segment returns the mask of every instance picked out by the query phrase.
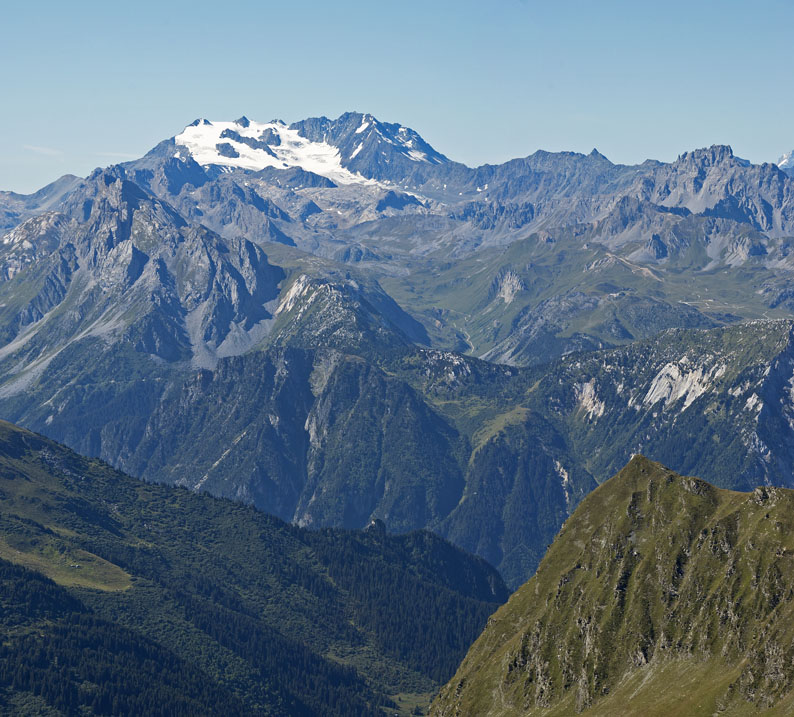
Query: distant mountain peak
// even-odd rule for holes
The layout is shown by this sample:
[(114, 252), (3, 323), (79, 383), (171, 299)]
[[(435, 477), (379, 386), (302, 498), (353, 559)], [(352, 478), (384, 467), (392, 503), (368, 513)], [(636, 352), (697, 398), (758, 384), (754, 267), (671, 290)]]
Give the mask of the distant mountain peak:
[(776, 163), (779, 168), (785, 171), (794, 171), (794, 149), (783, 154)]
[(268, 123), (258, 123), (243, 117), (235, 121), (195, 121), (174, 138), (175, 145), (187, 149), (197, 163), (204, 166), (214, 165), (236, 169), (259, 171), (268, 168), (281, 169), (298, 168), (326, 177), (339, 184), (367, 184), (367, 179), (348, 170), (342, 165), (339, 149), (325, 142), (312, 140), (302, 136), (299, 131), (278, 120)]
[[(410, 128), (399, 124), (382, 122), (369, 113), (363, 114), (354, 112), (341, 115), (337, 123), (358, 124), (353, 134), (365, 137), (370, 134), (375, 134), (381, 142), (390, 144), (399, 152), (414, 162), (418, 162), (430, 164), (441, 164), (449, 161), (445, 156), (439, 153), (423, 140), (419, 134)], [(351, 157), (357, 156), (357, 151), (353, 150)], [(363, 146), (363, 142), (357, 146)]]
[(419, 166), (444, 164), (450, 161), (431, 146), (414, 130), (399, 124), (382, 122), (369, 113), (345, 112), (335, 120), (324, 117), (310, 118), (288, 126), (281, 120), (275, 119), (267, 123), (254, 122), (245, 116), (231, 122), (197, 119), (173, 139), (180, 157), (186, 150), (199, 165), (254, 171), (298, 168), (327, 178), (338, 184), (374, 184), (374, 180), (389, 182), (401, 181)]
[[(707, 148), (701, 148), (685, 152), (676, 159), (677, 163), (692, 163), (704, 166), (712, 166), (733, 160), (737, 160), (730, 145), (712, 145)], [(743, 163), (745, 160), (738, 160)]]
[(588, 158), (592, 159), (599, 160), (612, 164), (612, 163), (607, 157), (597, 150), (597, 148), (593, 148), (591, 152), (589, 153)]

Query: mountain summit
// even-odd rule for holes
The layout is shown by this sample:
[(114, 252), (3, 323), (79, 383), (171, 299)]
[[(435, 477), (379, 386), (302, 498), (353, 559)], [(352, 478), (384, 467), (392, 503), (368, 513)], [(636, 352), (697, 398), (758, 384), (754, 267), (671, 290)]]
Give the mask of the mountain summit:
[(780, 157), (776, 163), (779, 168), (784, 171), (791, 175), (794, 175), (794, 150), (791, 150)]
[(400, 163), (441, 164), (450, 161), (434, 149), (413, 130), (398, 124), (382, 123), (370, 114), (346, 113), (334, 121), (325, 117), (307, 119), (288, 126), (279, 120), (263, 123), (254, 122), (244, 116), (232, 122), (197, 119), (174, 138), (179, 159), (189, 157), (201, 165), (252, 170), (298, 168), (327, 178), (338, 184), (363, 184), (369, 179), (387, 179), (393, 176)]

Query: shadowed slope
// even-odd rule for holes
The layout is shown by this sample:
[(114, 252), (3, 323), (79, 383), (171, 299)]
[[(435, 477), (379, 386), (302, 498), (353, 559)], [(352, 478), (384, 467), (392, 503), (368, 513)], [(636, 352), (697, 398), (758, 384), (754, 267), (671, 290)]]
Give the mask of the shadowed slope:
[[(38, 435), (0, 421), (0, 557), (29, 570), (9, 574), (14, 587), (3, 593), (36, 592), (36, 580), (66, 606), (54, 622), (19, 603), (0, 620), (0, 703), (7, 697), (14, 706), (34, 697), (70, 714), (82, 705), (93, 710), (94, 695), (82, 682), (105, 682), (100, 714), (140, 711), (141, 705), (124, 697), (135, 680), (149, 681), (152, 665), (183, 672), (181, 679), (164, 678), (154, 686), (173, 702), (173, 714), (217, 714), (216, 703), (240, 704), (232, 713), (310, 715), (369, 715), (397, 692), (429, 692), (449, 675), (494, 608), (506, 598), (506, 590), (495, 569), (427, 532), (392, 537), (383, 530), (314, 532), (291, 526), (249, 507), (176, 488), (147, 484), (119, 473), (98, 461), (86, 459)], [(190, 699), (178, 700), (179, 690), (207, 684)], [(123, 663), (132, 672), (126, 681), (113, 672)], [(26, 637), (32, 629), (43, 636), (39, 648)], [(52, 579), (59, 588), (35, 575), (31, 569)], [(49, 692), (35, 691), (46, 682)]]

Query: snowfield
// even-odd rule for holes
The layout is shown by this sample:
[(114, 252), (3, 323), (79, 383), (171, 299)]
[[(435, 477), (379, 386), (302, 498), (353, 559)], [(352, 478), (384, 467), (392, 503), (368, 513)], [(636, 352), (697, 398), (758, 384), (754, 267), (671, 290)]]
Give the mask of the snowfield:
[[(324, 142), (313, 142), (301, 136), (297, 130), (290, 129), (281, 122), (263, 123), (250, 122), (246, 125), (236, 122), (199, 120), (175, 137), (176, 144), (187, 148), (194, 160), (203, 166), (216, 165), (258, 171), (269, 167), (280, 169), (295, 167), (323, 176), (338, 184), (378, 185), (378, 183), (351, 172), (342, 166), (339, 150)], [(245, 139), (253, 140), (252, 144), (260, 143), (268, 135), (277, 135), (279, 142), (268, 142), (266, 147), (251, 146), (232, 137), (221, 137), (226, 130)], [(230, 156), (231, 152), (221, 153), (218, 146), (229, 145), (237, 156)]]

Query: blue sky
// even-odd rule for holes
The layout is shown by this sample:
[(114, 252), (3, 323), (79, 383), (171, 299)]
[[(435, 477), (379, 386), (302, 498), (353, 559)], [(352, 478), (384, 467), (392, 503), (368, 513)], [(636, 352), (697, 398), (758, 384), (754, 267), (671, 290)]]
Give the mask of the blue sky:
[(0, 112), (0, 189), (29, 192), (67, 172), (83, 175), (95, 168), (140, 155), (196, 118), (233, 119), (243, 114), (264, 121), (277, 117), (289, 122), (309, 116), (335, 116), (347, 110), (369, 111), (382, 119), (412, 126), (442, 153), (471, 165), (499, 162), (540, 149), (589, 152), (594, 146), (615, 162), (635, 163), (649, 157), (669, 161), (685, 150), (716, 143), (730, 143), (737, 154), (757, 162), (771, 161), (794, 147), (794, 62), (791, 44), (794, 4), (788, 0), (659, 2), (492, 0), (488, 3), (463, 0), (294, 2), (215, 1), (29, 2), (4, 7), (0, 24), (0, 63), (4, 70)]

